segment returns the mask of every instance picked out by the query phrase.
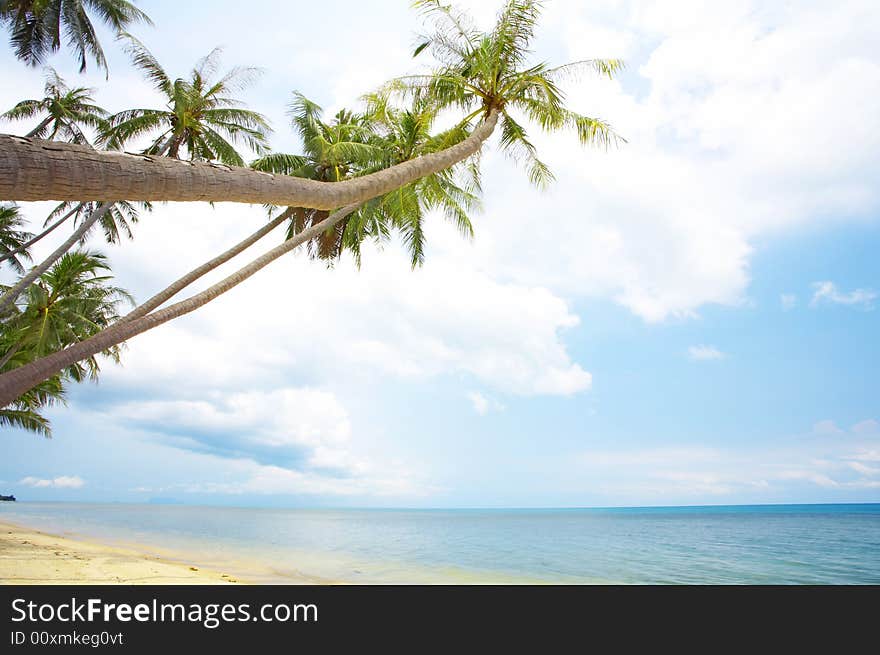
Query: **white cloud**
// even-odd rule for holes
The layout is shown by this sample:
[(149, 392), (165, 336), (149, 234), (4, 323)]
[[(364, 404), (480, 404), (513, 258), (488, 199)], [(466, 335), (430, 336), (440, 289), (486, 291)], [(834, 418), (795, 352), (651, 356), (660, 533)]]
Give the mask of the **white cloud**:
[[(347, 257), (332, 269), (299, 255), (286, 256), (229, 293), (190, 316), (131, 340), (123, 368), (107, 368), (106, 376), (116, 383), (159, 386), (207, 380), (214, 386), (237, 387), (249, 381), (283, 383), (288, 371), (321, 379), (370, 373), (415, 380), (451, 374), (466, 374), (492, 388), (521, 395), (569, 395), (590, 389), (591, 374), (568, 356), (562, 335), (580, 323), (565, 300), (545, 288), (501, 281), (478, 268), (460, 239), (436, 216), (427, 225), (438, 241), (423, 269), (411, 271), (404, 253), (395, 241), (380, 252), (367, 244), (361, 271)], [(143, 226), (132, 254), (120, 262), (121, 274), (144, 285), (143, 278), (171, 280), (187, 269), (181, 262), (210, 256), (246, 234), (254, 226), (242, 227), (242, 216), (259, 218), (260, 210), (220, 204), (214, 211), (172, 204), (164, 210), (174, 217), (181, 244), (194, 243), (195, 254), (171, 253), (159, 263), (151, 255), (167, 241), (167, 226), (155, 220)], [(195, 290), (242, 265), (240, 261), (203, 281)], [(222, 237), (203, 234), (204, 221), (210, 221)], [(161, 284), (157, 281), (137, 294), (145, 298)]]
[(488, 397), (478, 391), (470, 391), (467, 395), (475, 412), (482, 417), (492, 411), (501, 411), (505, 409), (504, 405), (496, 400)]
[(468, 396), (476, 413), (480, 415), (483, 415), (487, 414), (490, 408), (490, 403), (488, 399), (484, 397), (481, 393), (475, 391), (469, 393)]
[[(867, 25), (880, 19), (878, 6), (865, 3), (776, 7), (773, 11), (757, 1), (720, 10), (717, 3), (693, 2), (680, 11), (663, 3), (623, 2), (605, 5), (557, 3), (568, 59), (600, 55), (580, 35), (604, 31), (621, 32), (620, 43), (638, 44), (627, 53), (631, 70), (626, 85), (587, 79), (567, 88), (572, 105), (582, 112), (609, 119), (630, 142), (611, 153), (582, 151), (567, 138), (534, 137), (561, 180), (548, 194), (511, 193), (512, 172), (492, 160), (488, 179), (491, 246), (485, 249), (492, 265), (517, 279), (535, 281), (570, 294), (613, 299), (648, 321), (691, 316), (707, 303), (738, 305), (746, 299), (752, 243), (766, 234), (781, 235), (804, 224), (835, 221), (839, 215), (869, 216), (880, 199), (869, 173), (880, 164), (880, 135), (868, 127), (880, 110), (880, 58)], [(848, 125), (847, 131), (816, 131), (815, 125)]]
[(814, 307), (824, 303), (838, 304), (852, 306), (860, 306), (865, 309), (869, 309), (873, 307), (873, 302), (877, 297), (877, 293), (869, 289), (857, 289), (846, 293), (839, 291), (835, 284), (829, 281), (822, 281), (813, 284), (814, 292), (810, 305)]
[(86, 483), (82, 478), (75, 476), (61, 476), (51, 479), (43, 479), (30, 476), (21, 479), (19, 483), (36, 488), (48, 488), (75, 489), (83, 487)]
[(727, 355), (713, 346), (705, 345), (696, 345), (688, 348), (688, 357), (695, 361), (710, 361), (724, 359)]
[(880, 435), (880, 422), (874, 419), (867, 419), (855, 424), (852, 428), (853, 434), (869, 436)]
[(783, 309), (787, 311), (793, 309), (797, 304), (797, 296), (793, 294), (784, 293), (780, 295), (780, 303)]
[(831, 436), (844, 434), (844, 431), (836, 425), (834, 421), (830, 420), (823, 420), (814, 424), (812, 430), (816, 435)]

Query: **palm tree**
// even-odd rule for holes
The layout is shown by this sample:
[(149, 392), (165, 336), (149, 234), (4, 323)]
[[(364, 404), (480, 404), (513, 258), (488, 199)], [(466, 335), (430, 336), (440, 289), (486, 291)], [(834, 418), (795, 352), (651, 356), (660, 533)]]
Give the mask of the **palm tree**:
[[(16, 314), (1, 325), (6, 348), (0, 357), (0, 368), (17, 359), (27, 361), (41, 357), (96, 334), (120, 318), (119, 309), (123, 302), (133, 303), (131, 296), (123, 289), (108, 284), (111, 277), (102, 273), (109, 270), (109, 265), (102, 254), (88, 251), (74, 251), (65, 255), (30, 288), (16, 308)], [(65, 369), (64, 376), (75, 381), (97, 377), (99, 366), (94, 356), (83, 361), (75, 363)], [(115, 361), (119, 360), (120, 350), (117, 345), (102, 353)]]
[(27, 244), (33, 235), (20, 229), (25, 223), (16, 204), (12, 203), (0, 205), (0, 256), (0, 261), (7, 261), (10, 268), (20, 275), (24, 273), (24, 262), (28, 262), (32, 259), (27, 251)]
[(69, 88), (64, 81), (53, 68), (47, 67), (43, 98), (23, 100), (7, 111), (0, 115), (1, 120), (15, 121), (39, 118), (39, 123), (24, 136), (31, 138), (58, 140), (88, 145), (89, 141), (83, 131), (84, 127), (99, 130), (103, 128), (110, 113), (93, 103), (93, 89), (83, 87)]
[(49, 420), (40, 413), (40, 409), (64, 402), (64, 390), (60, 375), (55, 375), (40, 383), (5, 407), (0, 409), (0, 426), (16, 428), (38, 433), (47, 438), (51, 437), (51, 426)]
[(552, 68), (545, 63), (530, 64), (527, 60), (529, 44), (533, 38), (543, 3), (533, 0), (508, 0), (490, 33), (482, 33), (473, 27), (467, 17), (437, 0), (417, 0), (412, 4), (434, 20), (434, 31), (423, 39), (415, 52), (415, 56), (428, 49), (440, 63), (440, 67), (428, 75), (409, 76), (393, 81), (388, 88), (428, 99), (440, 110), (454, 108), (466, 114), (462, 120), (465, 124), (479, 116), (485, 117), (496, 111), (500, 113), (501, 147), (510, 156), (526, 165), (531, 183), (543, 187), (553, 178), (548, 166), (540, 160), (524, 126), (514, 117), (514, 113), (528, 119), (548, 132), (569, 128), (575, 129), (582, 144), (597, 144), (606, 148), (623, 140), (601, 119), (584, 116), (565, 108), (565, 95), (557, 84), (563, 79), (589, 70), (612, 78), (624, 65), (619, 59), (595, 59), (579, 61)]
[(99, 68), (107, 69), (106, 59), (88, 12), (95, 12), (104, 24), (119, 33), (136, 23), (153, 24), (148, 16), (132, 3), (125, 0), (0, 0), (0, 23), (10, 29), (10, 43), (19, 59), (32, 66), (42, 64), (46, 57), (60, 49), (62, 33), (79, 60), (81, 73), (86, 70), (88, 57), (94, 59)]
[[(3, 120), (21, 120), (40, 117), (39, 122), (25, 137), (65, 141), (90, 146), (84, 128), (102, 131), (109, 113), (94, 103), (92, 98), (93, 90), (82, 87), (70, 89), (53, 68), (46, 68), (45, 96), (41, 99), (31, 99), (22, 101), (0, 116)], [(89, 217), (97, 208), (96, 203), (68, 202), (62, 203), (51, 212), (44, 225), (46, 229), (20, 246), (20, 250), (28, 248), (48, 235), (71, 218)], [(101, 222), (109, 242), (117, 242), (120, 229), (130, 235), (130, 224), (137, 221), (137, 210), (129, 203), (118, 203), (101, 216)], [(6, 252), (0, 260), (1, 261), (18, 253)]]
[(120, 149), (133, 139), (158, 132), (151, 143), (143, 152), (150, 155), (164, 155), (179, 160), (184, 149), (191, 161), (218, 161), (228, 165), (243, 166), (245, 162), (235, 149), (235, 144), (243, 143), (259, 154), (266, 149), (266, 137), (270, 129), (264, 116), (256, 112), (240, 108), (240, 102), (228, 94), (243, 89), (251, 83), (258, 71), (253, 68), (234, 68), (214, 82), (210, 80), (217, 68), (220, 49), (215, 49), (200, 61), (191, 72), (189, 79), (171, 79), (152, 54), (134, 37), (125, 35), (128, 40), (127, 51), (131, 54), (134, 64), (143, 71), (168, 101), (167, 109), (133, 109), (120, 112), (111, 117), (101, 139), (109, 149)]
[[(298, 134), (303, 148), (303, 155), (272, 153), (252, 162), (251, 167), (259, 171), (305, 178), (325, 182), (336, 182), (356, 176), (366, 170), (374, 169), (385, 158), (368, 116), (344, 109), (340, 110), (329, 123), (322, 120), (322, 107), (295, 91), (288, 111), (294, 131)], [(323, 232), (306, 244), (311, 256), (331, 261), (340, 256), (343, 248), (342, 239), (347, 221), (342, 221), (332, 229)], [(291, 206), (287, 235), (288, 239), (327, 218), (330, 212), (326, 210)]]
[[(77, 251), (66, 254), (29, 289), (22, 302), (14, 307), (14, 314), (0, 325), (0, 371), (11, 370), (94, 335), (118, 320), (122, 303), (133, 303), (131, 296), (124, 290), (109, 284), (111, 276), (101, 274), (110, 269), (105, 257), (99, 253)], [(49, 435), (50, 424), (39, 414), (38, 409), (63, 399), (63, 380), (78, 382), (88, 378), (96, 380), (100, 370), (99, 362), (94, 355), (68, 366), (17, 401), (0, 415), (0, 423), (20, 427)], [(117, 344), (101, 353), (118, 362), (122, 349)]]
[[(328, 123), (321, 121), (322, 108), (296, 92), (289, 111), (294, 129), (298, 134), (305, 150), (303, 155), (272, 153), (252, 163), (254, 170), (333, 182), (368, 174), (423, 155), (439, 151), (468, 137), (460, 127), (436, 137), (429, 134), (436, 114), (427, 105), (403, 111), (391, 107), (388, 97), (377, 94), (365, 97), (368, 106), (362, 114), (343, 109)], [(456, 221), (464, 234), (472, 235), (472, 227), (465, 212), (476, 204), (476, 197), (471, 191), (479, 187), (477, 179), (467, 190), (456, 184), (455, 167), (427, 176), (367, 203), (333, 228), (323, 232), (307, 244), (310, 255), (332, 263), (348, 249), (360, 264), (362, 242), (368, 237), (383, 242), (395, 228), (400, 230), (411, 252), (414, 267), (424, 259), (424, 234), (422, 228), (422, 210), (441, 206)], [(330, 213), (326, 210), (294, 207), (289, 225), (287, 239), (326, 219)]]
[[(439, 173), (476, 155), (503, 117), (501, 146), (508, 152), (526, 160), (532, 181), (539, 184), (549, 179), (549, 172), (537, 157), (524, 129), (509, 113), (514, 110), (522, 111), (546, 130), (574, 127), (581, 142), (609, 145), (618, 140), (605, 122), (568, 111), (555, 80), (587, 68), (611, 77), (623, 65), (616, 60), (591, 60), (557, 68), (527, 63), (528, 48), (539, 15), (540, 3), (534, 0), (507, 0), (491, 33), (480, 33), (466, 26), (465, 19), (434, 0), (415, 3), (438, 19), (437, 31), (416, 52), (430, 48), (442, 63), (435, 75), (401, 78), (392, 88), (411, 94), (439, 110), (453, 106), (468, 112), (458, 125), (466, 134), (475, 119), (481, 119), (467, 137), (444, 149), (407, 160), (376, 172), (338, 182), (325, 182), (286, 175), (269, 176), (261, 172), (183, 164), (161, 158), (121, 158), (105, 155), (90, 159), (90, 172), (78, 172), (76, 146), (66, 146), (63, 153), (41, 151), (39, 144), (23, 144), (0, 137), (0, 198), (8, 190), (25, 199), (37, 199), (48, 193), (71, 195), (65, 199), (223, 200), (325, 209), (343, 207), (209, 288), (185, 300), (131, 320), (123, 321), (88, 339), (11, 372), (0, 374), (0, 404), (10, 401), (64, 367), (200, 307), (234, 287), (282, 255), (339, 223), (368, 200), (384, 196), (429, 175)], [(32, 165), (34, 171), (14, 187), (5, 180), (11, 177), (1, 154), (10, 150), (18, 160)], [(53, 172), (65, 182), (61, 185), (40, 172), (40, 160), (51, 156)], [(102, 173), (103, 157), (113, 175)]]

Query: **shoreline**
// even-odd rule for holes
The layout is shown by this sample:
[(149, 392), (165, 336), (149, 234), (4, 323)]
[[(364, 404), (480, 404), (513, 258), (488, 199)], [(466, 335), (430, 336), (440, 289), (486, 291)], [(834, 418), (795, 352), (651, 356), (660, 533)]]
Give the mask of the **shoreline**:
[(3, 520), (0, 524), (0, 585), (18, 584), (27, 585), (53, 584), (70, 585), (87, 584), (192, 585), (249, 584), (238, 575), (202, 567), (197, 564), (180, 559), (159, 556), (132, 547), (112, 545), (92, 540), (54, 534)]

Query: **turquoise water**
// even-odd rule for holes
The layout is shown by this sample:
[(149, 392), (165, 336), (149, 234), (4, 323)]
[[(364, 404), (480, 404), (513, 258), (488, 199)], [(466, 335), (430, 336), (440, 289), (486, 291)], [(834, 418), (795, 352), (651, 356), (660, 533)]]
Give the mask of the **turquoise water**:
[(301, 574), (351, 583), (522, 583), (751, 584), (880, 584), (880, 504), (521, 510), (326, 510), (232, 508), (109, 504), (31, 503), (0, 503), (0, 519), (52, 532), (138, 546), (211, 567), (224, 567), (258, 582), (286, 582)]

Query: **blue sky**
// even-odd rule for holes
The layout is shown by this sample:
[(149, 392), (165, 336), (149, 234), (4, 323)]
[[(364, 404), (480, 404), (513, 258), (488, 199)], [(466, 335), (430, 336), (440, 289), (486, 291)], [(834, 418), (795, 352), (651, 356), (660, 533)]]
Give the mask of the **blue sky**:
[[(367, 252), (360, 272), (345, 260), (331, 271), (302, 257), (288, 257), (198, 313), (131, 341), (123, 367), (106, 367), (101, 383), (72, 389), (69, 407), (52, 410), (53, 440), (13, 431), (4, 432), (0, 488), (28, 499), (145, 501), (170, 498), (189, 503), (329, 506), (555, 506), (880, 501), (880, 348), (875, 337), (880, 327), (880, 198), (876, 189), (880, 139), (874, 128), (880, 105), (880, 60), (872, 36), (880, 15), (871, 2), (795, 3), (770, 9), (760, 3), (558, 2), (549, 3), (534, 57), (559, 62), (594, 56), (623, 56), (629, 69), (617, 82), (583, 80), (567, 89), (573, 108), (609, 119), (630, 142), (615, 152), (584, 151), (569, 137), (534, 137), (559, 179), (547, 193), (528, 188), (525, 175), (490, 147), (484, 155), (485, 195), (473, 242), (462, 241), (438, 216), (429, 224), (429, 257), (424, 269), (411, 273), (398, 243)], [(284, 106), (296, 88), (333, 111), (390, 77), (413, 69), (408, 53), (420, 20), (405, 4), (329, 1), (320, 6), (255, 2), (252, 13), (274, 17), (260, 26), (240, 21), (233, 3), (214, 2), (211, 28), (193, 28), (185, 4), (142, 1), (157, 27), (136, 31), (174, 76), (216, 45), (225, 45), (223, 64), (258, 64), (265, 72), (245, 99), (272, 119), (278, 151), (298, 147), (285, 125)], [(265, 216), (259, 207), (168, 204), (143, 219), (134, 241), (114, 247), (93, 243), (110, 255), (119, 281), (140, 299), (254, 229)], [(156, 97), (107, 36), (111, 75), (76, 76), (63, 55), (52, 61), (67, 79), (98, 88), (98, 99), (111, 110), (156, 102)], [(40, 94), (41, 75), (16, 63), (4, 43), (2, 106)], [(490, 3), (469, 3), (479, 22), (491, 20)], [(29, 203), (25, 214), (40, 222), (49, 204)]]

